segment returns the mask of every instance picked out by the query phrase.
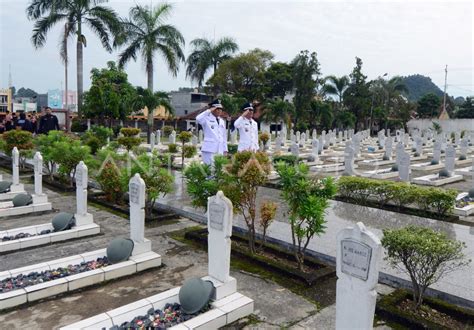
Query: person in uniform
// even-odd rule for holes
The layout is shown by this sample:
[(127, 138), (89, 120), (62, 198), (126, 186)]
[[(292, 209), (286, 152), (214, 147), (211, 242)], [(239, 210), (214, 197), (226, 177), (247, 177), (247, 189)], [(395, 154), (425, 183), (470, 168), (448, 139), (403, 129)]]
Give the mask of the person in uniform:
[(222, 112), (222, 106), (218, 98), (209, 104), (210, 108), (199, 114), (196, 118), (197, 123), (203, 127), (204, 138), (201, 149), (203, 162), (208, 165), (212, 165), (213, 161), (214, 155), (222, 155), (227, 154), (227, 134), (225, 120), (221, 118)]
[(240, 139), (239, 137), (238, 151), (251, 151), (255, 152), (259, 149), (258, 140), (258, 126), (256, 122), (253, 118), (254, 109), (251, 103), (247, 103), (242, 106), (241, 110), (243, 111), (242, 115), (235, 121), (234, 126), (237, 130), (238, 128)]

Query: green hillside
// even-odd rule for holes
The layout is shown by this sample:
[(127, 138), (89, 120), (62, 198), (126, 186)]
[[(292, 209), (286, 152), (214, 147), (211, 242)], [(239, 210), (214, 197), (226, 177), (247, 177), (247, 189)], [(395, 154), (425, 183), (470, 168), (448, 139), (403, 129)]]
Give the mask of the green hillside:
[(431, 78), (418, 74), (414, 74), (416, 75), (411, 75), (406, 77), (402, 77), (404, 82), (407, 87), (409, 92), (408, 97), (410, 101), (417, 101), (424, 95), (428, 93), (433, 93), (439, 96), (443, 96), (443, 91), (436, 85), (432, 82)]

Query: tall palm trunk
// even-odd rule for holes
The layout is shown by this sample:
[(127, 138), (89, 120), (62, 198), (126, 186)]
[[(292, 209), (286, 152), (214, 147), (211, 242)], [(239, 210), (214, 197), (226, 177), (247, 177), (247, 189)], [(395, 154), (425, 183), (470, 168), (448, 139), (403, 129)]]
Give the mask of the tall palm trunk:
[[(153, 92), (153, 62), (151, 58), (148, 58), (147, 61), (146, 68), (147, 72), (148, 88), (152, 94)], [(150, 139), (151, 133), (153, 129), (153, 120), (154, 122), (153, 113), (154, 109), (152, 109), (148, 108), (147, 133), (147, 143), (151, 143)]]
[(81, 109), (82, 107), (83, 93), (83, 47), (81, 29), (79, 24), (78, 33), (78, 38), (76, 46), (77, 58), (77, 107), (78, 117), (80, 118), (82, 117), (82, 113)]

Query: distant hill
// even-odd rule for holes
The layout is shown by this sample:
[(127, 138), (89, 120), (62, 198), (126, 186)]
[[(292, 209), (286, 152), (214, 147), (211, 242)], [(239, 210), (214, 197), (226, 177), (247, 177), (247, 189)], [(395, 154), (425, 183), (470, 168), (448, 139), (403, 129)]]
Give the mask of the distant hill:
[(424, 95), (428, 93), (433, 93), (439, 96), (443, 96), (443, 91), (436, 85), (432, 81), (430, 77), (423, 76), (423, 75), (416, 74), (405, 77), (402, 77), (403, 81), (407, 88), (409, 92), (407, 96), (410, 101), (417, 101)]

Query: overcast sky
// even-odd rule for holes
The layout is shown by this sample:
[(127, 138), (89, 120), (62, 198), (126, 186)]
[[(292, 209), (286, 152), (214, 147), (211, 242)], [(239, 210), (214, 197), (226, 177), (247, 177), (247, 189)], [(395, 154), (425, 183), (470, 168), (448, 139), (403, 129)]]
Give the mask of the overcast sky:
[[(338, 76), (350, 73), (355, 63), (355, 55), (363, 60), (363, 72), (371, 79), (388, 72), (389, 77), (396, 75), (424, 74), (431, 77), (435, 84), (443, 88), (444, 80), (444, 66), (448, 64), (448, 94), (456, 96), (474, 95), (473, 30), (473, 20), (474, 10), (472, 1), (380, 1), (376, 2), (358, 1), (343, 2), (339, 1), (187, 1), (173, 1), (174, 11), (168, 22), (177, 27), (186, 39), (185, 55), (190, 53), (189, 41), (197, 37), (218, 38), (228, 36), (236, 39), (242, 52), (258, 47), (272, 51), (277, 61), (290, 61), (301, 50), (306, 49), (317, 52), (323, 75), (333, 74)], [(28, 87), (42, 93), (53, 88), (60, 88), (64, 80), (64, 68), (58, 56), (59, 27), (49, 31), (46, 47), (35, 51), (30, 40), (33, 23), (26, 19), (25, 10), (29, 0), (0, 0), (0, 88), (8, 86), (8, 73), (10, 64), (15, 88)], [(87, 90), (90, 85), (89, 73), (93, 67), (104, 67), (109, 60), (117, 60), (118, 52), (107, 53), (90, 30), (85, 30), (88, 46), (84, 51), (84, 86)], [(191, 82), (185, 79), (185, 68), (183, 63), (176, 78), (169, 74), (161, 58), (156, 58), (154, 79), (156, 89), (169, 91), (181, 87), (192, 87)], [(139, 60), (125, 67), (132, 84), (146, 86), (146, 75), (143, 63)], [(110, 0), (108, 5), (114, 9), (122, 16), (128, 15), (129, 8), (135, 4), (159, 4), (158, 0), (132, 1)], [(71, 57), (69, 81), (70, 89), (76, 89), (75, 68), (75, 43), (72, 38), (68, 44)]]

